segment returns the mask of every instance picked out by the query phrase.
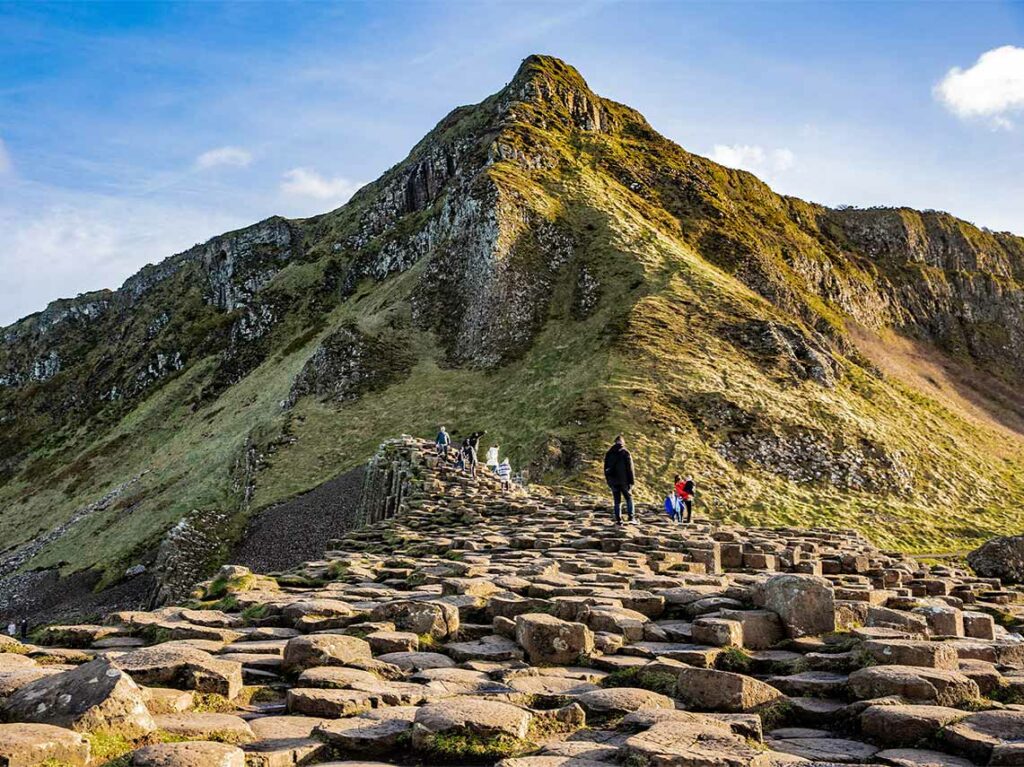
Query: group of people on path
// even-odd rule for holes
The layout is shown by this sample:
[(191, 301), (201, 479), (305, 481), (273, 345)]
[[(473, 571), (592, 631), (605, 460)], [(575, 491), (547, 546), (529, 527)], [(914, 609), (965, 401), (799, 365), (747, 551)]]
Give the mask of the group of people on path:
[[(619, 434), (604, 457), (604, 475), (613, 497), (614, 522), (619, 525), (623, 524), (622, 507), (624, 500), (627, 523), (636, 523), (636, 514), (633, 493), (635, 478), (633, 459), (625, 444), (624, 436)], [(453, 444), (451, 436), (442, 424), (435, 440), (437, 454), (446, 464), (454, 459), (454, 468), (476, 479), (479, 462), (479, 440), (487, 433), (483, 430), (475, 431), (465, 438), (453, 454)], [(693, 477), (675, 474), (670, 492), (665, 500), (665, 510), (675, 524), (692, 523), (693, 505), (696, 489)], [(501, 481), (502, 489), (507, 491), (511, 486), (511, 466), (507, 458), (500, 460), (500, 447), (496, 444), (488, 448), (485, 463)]]
[[(605, 456), (604, 463), (604, 476), (613, 496), (613, 510), (615, 524), (622, 525), (622, 502), (625, 501), (627, 522), (632, 524), (636, 521), (634, 500), (632, 493), (635, 482), (634, 466), (632, 457), (625, 445), (624, 436), (619, 434)], [(696, 491), (695, 483), (692, 477), (675, 474), (671, 490), (665, 501), (666, 512), (675, 523), (691, 523), (693, 503)]]
[[(476, 480), (479, 461), (479, 444), (481, 437), (485, 435), (485, 430), (476, 431), (464, 438), (454, 457), (455, 468), (468, 474)], [(500, 445), (494, 444), (488, 449), (485, 461), (485, 465), (493, 471), (500, 481), (503, 490), (511, 489), (512, 473), (511, 466), (507, 458), (500, 459)], [(447, 462), (452, 459), (452, 438), (443, 425), (439, 429), (435, 442), (438, 454)]]

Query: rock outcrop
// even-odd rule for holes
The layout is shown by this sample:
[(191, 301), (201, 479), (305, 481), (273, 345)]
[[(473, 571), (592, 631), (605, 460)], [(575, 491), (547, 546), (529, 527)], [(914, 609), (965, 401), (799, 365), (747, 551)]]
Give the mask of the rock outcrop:
[(968, 554), (967, 560), (971, 567), (979, 576), (997, 578), (1008, 583), (1024, 583), (1024, 535), (994, 538)]

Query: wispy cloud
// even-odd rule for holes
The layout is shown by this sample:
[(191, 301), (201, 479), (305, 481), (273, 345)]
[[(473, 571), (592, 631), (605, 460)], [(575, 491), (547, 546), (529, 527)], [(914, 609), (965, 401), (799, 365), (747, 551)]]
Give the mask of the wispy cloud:
[(984, 52), (970, 68), (952, 67), (934, 89), (934, 95), (950, 112), (963, 119), (981, 118), (989, 120), (992, 126), (1007, 129), (1013, 125), (1009, 115), (1024, 110), (1024, 48), (1007, 45)]
[(41, 308), (54, 298), (102, 288), (114, 288), (147, 263), (156, 262), (219, 233), (250, 223), (248, 215), (216, 210), (214, 206), (193, 206), (127, 197), (66, 191), (15, 180), (14, 193), (7, 202), (0, 200), (0, 273), (10, 277), (0, 281), (0, 327)]
[(733, 168), (747, 170), (756, 174), (772, 174), (789, 170), (795, 165), (796, 157), (793, 151), (787, 148), (766, 149), (759, 145), (751, 145), (739, 144), (732, 145), (716, 144), (709, 158), (720, 164)]
[(12, 171), (13, 167), (10, 157), (5, 144), (2, 138), (0, 138), (0, 175), (4, 175)]
[(324, 176), (312, 169), (299, 167), (286, 172), (280, 188), (282, 193), (286, 196), (308, 198), (339, 203), (347, 201), (362, 184), (340, 176), (329, 178)]
[(198, 169), (207, 169), (222, 166), (245, 167), (251, 164), (253, 158), (251, 153), (243, 148), (235, 146), (223, 146), (206, 151), (199, 155), (194, 163)]

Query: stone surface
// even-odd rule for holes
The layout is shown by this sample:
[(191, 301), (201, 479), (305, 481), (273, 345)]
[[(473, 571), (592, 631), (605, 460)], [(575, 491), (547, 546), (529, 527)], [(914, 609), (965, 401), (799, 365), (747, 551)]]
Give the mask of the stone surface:
[(828, 580), (816, 576), (792, 574), (772, 576), (764, 585), (763, 602), (766, 608), (778, 614), (788, 636), (794, 638), (810, 635), (819, 635), (836, 630), (835, 615), (834, 590)]
[(689, 707), (700, 711), (745, 712), (755, 711), (786, 698), (779, 690), (754, 678), (738, 674), (710, 669), (684, 668), (679, 671), (676, 688), (676, 696)]
[(1024, 535), (1016, 535), (993, 538), (968, 554), (967, 561), (977, 574), (983, 577), (998, 578), (1006, 583), (1024, 583)]
[(354, 661), (369, 660), (373, 658), (370, 644), (365, 640), (351, 636), (339, 634), (317, 634), (292, 638), (288, 641), (283, 654), (283, 665), (286, 669), (295, 672), (314, 667), (348, 665)]
[(543, 613), (529, 613), (516, 616), (515, 640), (523, 649), (532, 663), (541, 664), (575, 664), (583, 657), (590, 655), (594, 648), (593, 632), (584, 624), (568, 622)]
[(83, 732), (108, 731), (132, 740), (155, 730), (154, 721), (144, 702), (140, 689), (128, 675), (104, 659), (98, 659), (72, 670), (42, 678), (24, 685), (0, 705), (0, 710), (8, 721), (46, 723)]
[(980, 698), (980, 691), (976, 683), (959, 672), (917, 667), (892, 665), (869, 667), (853, 672), (849, 678), (850, 689), (859, 700), (891, 696), (899, 696), (910, 701), (930, 702), (942, 706), (953, 706)]
[(131, 767), (246, 767), (245, 752), (236, 746), (217, 742), (201, 741), (169, 743), (144, 747), (134, 752), (131, 759)]
[(44, 724), (13, 723), (0, 725), (0, 763), (7, 767), (37, 767), (47, 763), (72, 767), (86, 767), (89, 759), (90, 749), (88, 742), (78, 733), (61, 727)]
[(136, 683), (157, 686), (163, 685), (219, 694), (230, 699), (237, 696), (243, 685), (241, 663), (219, 660), (205, 651), (179, 644), (175, 646), (157, 645), (132, 651), (113, 660), (115, 665), (129, 674)]

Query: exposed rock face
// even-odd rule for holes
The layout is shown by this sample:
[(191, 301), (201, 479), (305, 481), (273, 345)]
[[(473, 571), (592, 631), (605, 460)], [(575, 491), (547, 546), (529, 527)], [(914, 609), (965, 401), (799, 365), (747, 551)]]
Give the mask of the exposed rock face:
[(967, 561), (979, 576), (998, 578), (1008, 583), (1024, 583), (1024, 535), (994, 538), (968, 554)]
[(289, 398), (292, 404), (301, 396), (309, 394), (339, 402), (355, 399), (365, 392), (381, 388), (404, 377), (409, 371), (413, 361), (407, 342), (398, 334), (371, 336), (363, 333), (352, 323), (344, 326), (327, 337), (308, 360), (294, 382)]
[(885, 277), (879, 292), (887, 304), (887, 315), (894, 323), (908, 327), (955, 353), (967, 352), (993, 370), (1017, 379), (1024, 373), (1024, 307), (1024, 249), (1019, 239), (1008, 234), (979, 231), (945, 213), (879, 209), (830, 211), (824, 218), (840, 227), (847, 247), (861, 251), (874, 260)]

